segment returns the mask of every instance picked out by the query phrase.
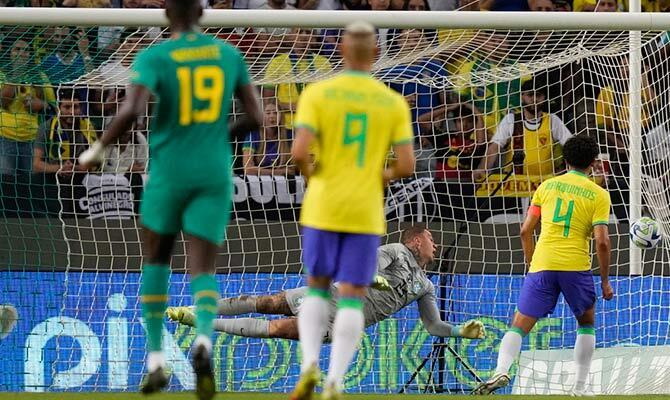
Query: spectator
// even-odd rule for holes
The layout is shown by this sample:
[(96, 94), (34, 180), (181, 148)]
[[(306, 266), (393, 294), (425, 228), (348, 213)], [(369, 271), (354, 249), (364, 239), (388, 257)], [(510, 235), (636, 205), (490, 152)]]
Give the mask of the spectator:
[(248, 9), (293, 9), (296, 2), (295, 0), (290, 1), (284, 0), (235, 0), (235, 8)]
[(92, 69), (91, 60), (89, 53), (89, 41), (87, 35), (81, 30), (74, 31), (68, 27), (56, 27), (52, 37), (54, 41), (55, 51), (44, 59), (42, 63), (42, 68), (49, 78), (52, 83), (57, 83), (73, 81)]
[(619, 11), (617, 0), (574, 0), (572, 6), (574, 11), (579, 11), (590, 12), (594, 11), (599, 12), (615, 12)]
[(294, 168), (289, 164), (290, 152), (290, 138), (284, 126), (282, 126), (281, 115), (278, 111), (277, 106), (273, 103), (269, 102), (264, 105), (264, 114), (263, 125), (260, 132), (253, 132), (248, 135), (243, 146), (243, 157), (244, 173), (247, 175), (279, 175), (294, 174)]
[(316, 10), (320, 3), (320, 0), (297, 0), (295, 7), (296, 9), (307, 10)]
[(494, 165), (502, 149), (511, 143), (511, 149), (508, 153), (507, 162), (511, 161), (513, 152), (523, 151), (524, 155), (523, 166), (514, 166), (516, 173), (535, 176), (539, 176), (543, 179), (549, 178), (561, 170), (562, 158), (557, 144), (563, 145), (572, 135), (568, 129), (558, 117), (544, 111), (546, 84), (537, 82), (537, 80), (529, 80), (522, 85), (522, 108), (521, 113), (509, 113), (500, 123), (487, 149), (485, 158), (480, 162), (479, 170), (472, 174), (475, 181), (482, 179)]
[(27, 41), (19, 39), (12, 43), (9, 50), (10, 56), (9, 64), (5, 71), (0, 71), (0, 174), (14, 175), (18, 173), (29, 173), (32, 165), (32, 143), (36, 137), (41, 117), (48, 111), (48, 102), (54, 100), (53, 90), (47, 86), (39, 86), (31, 83), (37, 80), (43, 84), (48, 83), (45, 75), (34, 71), (29, 45)]
[(529, 11), (528, 0), (480, 0), (481, 9), (491, 11)]
[[(418, 135), (420, 130), (417, 122), (422, 114), (428, 113), (433, 109), (445, 105), (445, 91), (429, 85), (428, 81), (439, 85), (446, 81), (447, 73), (441, 64), (435, 60), (428, 58), (424, 58), (409, 64), (399, 65), (382, 72), (384, 79), (391, 81), (390, 87), (405, 96), (411, 107), (415, 134)], [(404, 29), (398, 31), (391, 45), (391, 53), (402, 55), (411, 54), (428, 46), (428, 41), (421, 29)]]
[(140, 129), (135, 129), (125, 133), (118, 138), (118, 142), (114, 145), (108, 147), (105, 157), (105, 162), (102, 168), (102, 172), (117, 173), (136, 172), (145, 173), (148, 160), (148, 143), (146, 138)]
[(550, 12), (555, 11), (555, 6), (552, 0), (529, 0), (530, 9), (531, 11), (540, 12)]
[(317, 54), (313, 50), (312, 45), (315, 35), (311, 29), (299, 28), (293, 28), (289, 39), (293, 43), (290, 53), (276, 56), (268, 63), (265, 73), (265, 79), (276, 84), (264, 87), (263, 92), (263, 98), (276, 98), (284, 122), (289, 130), (293, 130), (293, 115), (298, 98), (308, 80), (315, 74), (328, 72), (333, 68), (327, 58)]
[[(436, 174), (436, 179), (453, 179), (458, 178), (463, 174), (471, 175), (473, 169), (477, 167), (484, 151), (484, 145), (486, 141), (486, 136), (481, 115), (468, 104), (454, 104), (447, 106), (439, 107), (432, 112), (422, 116), (422, 126), (424, 122), (434, 132), (437, 151), (435, 155), (437, 159)], [(447, 118), (450, 114), (453, 118), (450, 125)]]
[(111, 4), (110, 0), (63, 0), (62, 6), (67, 7), (91, 8), (110, 8)]
[(568, 12), (572, 11), (572, 6), (570, 0), (553, 0), (554, 7), (554, 11), (564, 12)]
[(454, 87), (458, 97), (454, 103), (471, 102), (483, 115), (486, 128), (492, 133), (502, 117), (508, 113), (510, 109), (518, 108), (521, 102), (520, 89), (522, 81), (527, 80), (525, 76), (509, 80), (496, 80), (484, 85), (476, 77), (485, 74), (489, 71), (513, 65), (517, 62), (511, 59), (511, 53), (508, 38), (500, 34), (493, 34), (487, 37), (480, 33), (483, 42), (480, 46), (482, 54), (474, 56), (470, 55), (449, 61), (447, 65), (448, 72), (452, 75), (458, 75), (470, 81)]
[(63, 177), (71, 177), (74, 171), (85, 171), (85, 169), (77, 164), (77, 158), (84, 151), (96, 140), (96, 132), (92, 124), (88, 119), (81, 116), (81, 108), (80, 101), (74, 94), (73, 90), (61, 89), (58, 94), (58, 114), (45, 122), (40, 126), (37, 140), (34, 147), (33, 168), (33, 173), (56, 173)]
[(403, 9), (409, 11), (430, 11), (431, 9), (430, 5), (427, 0), (405, 0)]

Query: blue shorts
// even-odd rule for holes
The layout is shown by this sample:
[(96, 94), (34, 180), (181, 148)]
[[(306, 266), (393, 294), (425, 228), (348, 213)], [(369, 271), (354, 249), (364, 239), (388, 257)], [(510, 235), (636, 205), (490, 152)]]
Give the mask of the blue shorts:
[(342, 233), (303, 227), (302, 231), (303, 239), (303, 263), (311, 276), (328, 277), (335, 281), (348, 283), (359, 286), (369, 286), (372, 282), (376, 270), (377, 258), (377, 250), (381, 243), (381, 238), (377, 235)]
[(533, 273), (528, 273), (524, 280), (518, 303), (518, 311), (527, 316), (539, 319), (548, 315), (553, 312), (560, 293), (562, 293), (571, 310), (576, 317), (580, 317), (596, 303), (596, 294), (592, 275), (590, 271), (541, 271)]

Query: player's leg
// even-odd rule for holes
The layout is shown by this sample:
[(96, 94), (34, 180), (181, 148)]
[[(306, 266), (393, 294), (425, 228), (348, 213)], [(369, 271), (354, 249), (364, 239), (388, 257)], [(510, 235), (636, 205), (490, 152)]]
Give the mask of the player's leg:
[(575, 383), (572, 389), (572, 394), (577, 395), (583, 395), (587, 393), (587, 385), (592, 359), (595, 349), (595, 313), (596, 293), (592, 275), (590, 271), (585, 271), (581, 272), (565, 272), (561, 273), (561, 290), (567, 303), (570, 307), (578, 322), (578, 326), (576, 340), (574, 349), (575, 371)]
[(183, 231), (187, 236), (187, 254), (189, 261), (189, 270), (191, 274), (191, 289), (195, 305), (196, 338), (193, 343), (193, 365), (196, 376), (196, 393), (199, 399), (209, 400), (214, 396), (216, 387), (212, 363), (212, 345), (213, 321), (217, 312), (217, 301), (219, 297), (218, 285), (215, 276), (215, 261), (219, 245), (223, 242), (229, 218), (232, 184), (202, 188), (193, 193), (185, 207), (182, 216)]
[[(219, 315), (230, 316), (252, 313), (293, 316), (298, 315), (293, 310), (289, 302), (287, 293), (296, 289), (286, 291), (268, 295), (257, 296), (243, 295), (238, 297), (221, 299), (218, 302), (218, 307), (217, 311)], [(308, 289), (305, 286), (304, 291)]]
[(171, 254), (175, 239), (175, 235), (161, 235), (149, 229), (144, 228), (144, 242), (146, 262), (143, 266), (141, 287), (140, 291), (141, 295), (142, 313), (147, 334), (147, 348), (148, 352), (147, 363), (147, 375), (142, 383), (142, 392), (146, 394), (158, 391), (167, 385), (167, 377), (165, 373), (165, 357), (162, 349), (163, 317), (167, 305), (168, 295), (168, 287), (170, 272), (169, 266)]
[(364, 330), (363, 300), (366, 294), (367, 287), (371, 284), (375, 273), (377, 261), (377, 249), (380, 244), (380, 237), (376, 235), (348, 234), (342, 234), (337, 275), (339, 298), (332, 330), (332, 344), (329, 369), (324, 390), (324, 399), (337, 397), (343, 386), (343, 378), (353, 358)]
[(526, 274), (518, 302), (518, 306), (511, 326), (502, 339), (499, 349), (495, 373), (491, 379), (481, 384), (475, 389), (474, 393), (484, 395), (489, 394), (500, 388), (507, 386), (510, 380), (509, 371), (520, 352), (523, 339), (533, 328), (537, 320), (547, 315), (553, 311), (560, 292), (560, 288), (555, 271), (543, 271)]
[(298, 314), (298, 328), (302, 353), (301, 376), (295, 388), (290, 397), (293, 400), (300, 400), (309, 399), (319, 379), (318, 361), (323, 340), (329, 321), (329, 302), (331, 295), (329, 289), (331, 280), (334, 275), (336, 269), (339, 245), (339, 237), (338, 233), (303, 227), (303, 263), (308, 272), (308, 289)]

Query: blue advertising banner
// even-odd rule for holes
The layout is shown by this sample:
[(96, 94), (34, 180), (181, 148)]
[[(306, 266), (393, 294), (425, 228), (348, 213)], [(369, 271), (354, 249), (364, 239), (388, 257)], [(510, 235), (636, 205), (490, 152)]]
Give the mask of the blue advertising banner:
[[(0, 342), (0, 391), (100, 391), (137, 390), (144, 369), (145, 343), (138, 299), (139, 273), (100, 273), (0, 272), (0, 304), (11, 304), (18, 310), (19, 320), (15, 329)], [(457, 323), (473, 318), (480, 318), (487, 327), (487, 337), (482, 340), (449, 339), (448, 344), (485, 380), (495, 365), (497, 347), (513, 312), (523, 276), (453, 275), (448, 279), (445, 303), (449, 319)], [(399, 389), (430, 351), (433, 340), (421, 326), (416, 308), (412, 305), (374, 327), (368, 327), (357, 358), (346, 379), (347, 390), (355, 392), (393, 392)], [(667, 294), (670, 278), (646, 276), (616, 278), (613, 282), (617, 296), (611, 303), (598, 300), (597, 347), (669, 345), (670, 298)], [(284, 340), (259, 340), (217, 334), (215, 341), (215, 366), (220, 391), (289, 391), (297, 379), (299, 357), (297, 343)], [(561, 300), (554, 314), (540, 322), (523, 343), (525, 351), (570, 348), (574, 345), (576, 326), (568, 308)], [(302, 285), (302, 278), (295, 275), (265, 274), (218, 275), (221, 297), (233, 297), (242, 294), (267, 294)], [(192, 389), (193, 381), (187, 352), (194, 334), (191, 328), (168, 323), (164, 338), (172, 371), (171, 390)], [(475, 379), (450, 353), (446, 351), (446, 385), (451, 390), (469, 390)], [(187, 275), (173, 274), (170, 287), (171, 305), (191, 305)], [(430, 374), (424, 370), (418, 377), (419, 385), (427, 382)]]

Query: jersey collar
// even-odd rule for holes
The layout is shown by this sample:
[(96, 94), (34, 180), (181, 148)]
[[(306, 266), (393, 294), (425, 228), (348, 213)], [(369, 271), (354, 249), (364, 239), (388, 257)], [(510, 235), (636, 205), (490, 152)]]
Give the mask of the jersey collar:
[(584, 173), (580, 171), (573, 169), (568, 172), (568, 173), (572, 173), (580, 176), (587, 177), (588, 177), (587, 174)]

